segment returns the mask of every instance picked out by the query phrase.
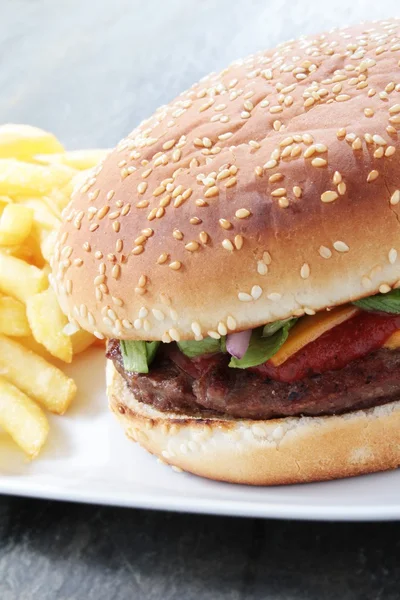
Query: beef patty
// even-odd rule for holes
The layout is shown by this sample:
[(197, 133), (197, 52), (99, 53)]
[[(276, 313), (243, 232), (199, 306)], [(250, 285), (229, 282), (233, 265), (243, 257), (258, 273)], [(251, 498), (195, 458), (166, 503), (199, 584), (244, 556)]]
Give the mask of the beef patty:
[(137, 400), (152, 405), (161, 411), (200, 415), (205, 413), (231, 416), (237, 418), (262, 419), (302, 415), (312, 416), (338, 414), (348, 411), (380, 405), (400, 398), (400, 350), (381, 349), (350, 363), (342, 369), (311, 376), (292, 383), (280, 382), (264, 378), (248, 370), (228, 368), (229, 355), (219, 354), (191, 360), (184, 356), (174, 344), (161, 346), (148, 374), (140, 374), (125, 371), (118, 340), (110, 340), (107, 349), (107, 357), (112, 360), (117, 370), (123, 377)]

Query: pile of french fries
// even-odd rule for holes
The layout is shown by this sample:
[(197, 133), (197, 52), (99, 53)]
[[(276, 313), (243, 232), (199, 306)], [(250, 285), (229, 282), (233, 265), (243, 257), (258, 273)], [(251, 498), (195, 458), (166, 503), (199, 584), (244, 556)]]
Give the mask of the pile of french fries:
[(24, 125), (2, 125), (0, 129), (0, 425), (31, 458), (36, 457), (47, 439), (49, 425), (44, 409), (60, 415), (65, 412), (76, 394), (76, 383), (64, 373), (60, 365), (71, 362), (74, 356), (96, 342), (96, 338), (83, 330), (73, 331), (59, 308), (55, 294), (49, 284), (50, 262), (56, 234), (61, 221), (61, 211), (68, 203), (73, 186), (86, 175), (85, 171), (98, 163), (105, 155), (105, 150), (90, 150), (66, 152), (55, 136), (38, 128)]

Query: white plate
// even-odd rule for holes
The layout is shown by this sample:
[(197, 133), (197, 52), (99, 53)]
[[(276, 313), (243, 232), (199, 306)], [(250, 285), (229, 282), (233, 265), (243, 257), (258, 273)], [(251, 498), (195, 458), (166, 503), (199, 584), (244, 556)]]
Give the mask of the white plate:
[(0, 493), (134, 507), (244, 516), (315, 519), (366, 520), (400, 519), (400, 471), (361, 477), (333, 482), (281, 487), (259, 488), (226, 484), (204, 480), (188, 474), (174, 472), (171, 468), (161, 464), (137, 445), (127, 440), (112, 414), (108, 412), (104, 379), (104, 353), (100, 350), (89, 350), (69, 370), (79, 385), (79, 395), (69, 413), (61, 417), (52, 417), (49, 442), (38, 460), (29, 463), (4, 433), (0, 435)]

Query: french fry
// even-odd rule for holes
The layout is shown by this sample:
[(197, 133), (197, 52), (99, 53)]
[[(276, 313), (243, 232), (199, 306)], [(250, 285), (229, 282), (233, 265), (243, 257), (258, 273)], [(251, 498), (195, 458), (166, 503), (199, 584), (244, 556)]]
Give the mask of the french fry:
[(27, 349), (33, 352), (43, 358), (48, 362), (53, 363), (58, 363), (58, 359), (51, 355), (48, 351), (43, 345), (36, 341), (34, 337), (30, 333), (30, 335), (22, 337), (16, 337), (15, 341), (22, 345)]
[(5, 379), (11, 383), (52, 412), (62, 414), (66, 411), (76, 394), (76, 385), (74, 381), (65, 375), (62, 371), (16, 341), (0, 334), (0, 370)]
[(30, 335), (30, 329), (26, 314), (25, 305), (13, 298), (5, 296), (0, 296), (0, 333), (6, 335), (19, 337), (20, 336), (26, 336)]
[(25, 303), (29, 297), (44, 290), (48, 287), (48, 279), (44, 272), (35, 266), (29, 264), (18, 258), (0, 252), (0, 291), (7, 295), (11, 296)]
[(35, 339), (40, 343), (54, 356), (68, 363), (72, 361), (73, 350), (70, 336), (66, 335), (63, 331), (68, 322), (66, 317), (61, 310), (54, 292), (52, 288), (48, 289), (38, 294), (33, 295), (28, 299), (26, 304), (27, 316), (32, 333)]
[(88, 332), (84, 330), (79, 330), (70, 336), (73, 350), (73, 355), (78, 354), (84, 351), (94, 344), (97, 338)]
[(56, 164), (49, 166), (45, 166), (23, 162), (12, 159), (0, 158), (0, 194), (11, 196), (38, 195), (49, 195), (54, 188), (64, 188), (77, 172), (76, 170), (64, 165)]
[(63, 147), (54, 135), (39, 128), (27, 125), (15, 124), (5, 124), (0, 127), (0, 158), (12, 158), (22, 160), (30, 160), (36, 154), (41, 154), (58, 153), (63, 152)]
[(41, 234), (40, 246), (42, 255), (44, 259), (48, 262), (50, 262), (51, 257), (53, 254), (56, 241), (57, 237), (57, 231), (53, 231), (44, 236), (44, 230), (41, 230)]
[(62, 153), (44, 154), (39, 154), (34, 157), (35, 160), (41, 164), (50, 165), (55, 163), (67, 165), (78, 170), (85, 170), (95, 166), (106, 156), (109, 151), (108, 149), (89, 149), (85, 150), (66, 151)]
[(11, 436), (14, 440), (31, 458), (35, 458), (44, 444), (48, 436), (49, 426), (46, 416), (41, 408), (30, 398), (17, 388), (2, 377), (0, 377), (0, 424)]
[(6, 205), (0, 218), (0, 246), (21, 244), (27, 238), (31, 231), (33, 222), (33, 210), (28, 207), (12, 203)]
[(60, 227), (60, 220), (49, 208), (43, 197), (40, 198), (36, 197), (30, 198), (23, 197), (15, 199), (19, 205), (33, 211), (33, 219), (35, 223), (50, 230)]

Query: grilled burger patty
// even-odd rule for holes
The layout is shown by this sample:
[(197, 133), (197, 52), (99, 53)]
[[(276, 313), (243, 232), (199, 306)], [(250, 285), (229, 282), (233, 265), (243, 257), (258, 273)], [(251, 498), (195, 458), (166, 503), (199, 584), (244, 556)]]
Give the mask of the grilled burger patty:
[(117, 370), (123, 377), (137, 400), (152, 405), (161, 411), (190, 414), (212, 413), (240, 418), (259, 419), (304, 415), (314, 416), (335, 414), (380, 405), (400, 398), (400, 350), (381, 349), (351, 362), (342, 369), (313, 375), (292, 383), (280, 382), (264, 378), (248, 370), (228, 368), (229, 355), (219, 354), (192, 360), (186, 358), (173, 343), (161, 347), (148, 374), (139, 374), (125, 371), (121, 355), (119, 341), (113, 339), (108, 342), (107, 357), (113, 361)]

